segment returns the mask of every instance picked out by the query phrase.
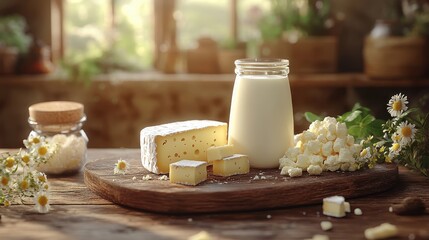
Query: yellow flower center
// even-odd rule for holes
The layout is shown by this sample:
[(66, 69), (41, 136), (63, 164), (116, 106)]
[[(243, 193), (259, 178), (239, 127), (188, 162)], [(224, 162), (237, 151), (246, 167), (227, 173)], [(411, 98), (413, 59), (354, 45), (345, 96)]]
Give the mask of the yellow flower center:
[(40, 139), (37, 137), (36, 137), (32, 139), (32, 141), (35, 145), (36, 144), (40, 143)]
[(411, 137), (412, 133), (412, 131), (410, 127), (408, 126), (406, 126), (401, 129), (401, 133), (403, 136), (408, 138)]
[(46, 190), (50, 189), (49, 188), (49, 185), (47, 184), (46, 184), (42, 187)]
[(360, 154), (361, 157), (363, 157), (367, 155), (367, 149), (363, 149)]
[(8, 168), (12, 168), (13, 167), (15, 163), (15, 159), (11, 157), (8, 157), (6, 160), (5, 166)]
[(29, 185), (28, 181), (24, 180), (25, 181), (22, 181), (20, 185), (22, 187), (20, 188), (24, 190), (28, 189)]
[(37, 200), (39, 205), (44, 206), (46, 206), (48, 202), (48, 198), (44, 195), (40, 195), (42, 196), (39, 196)]
[(381, 153), (385, 151), (385, 146), (382, 146), (379, 150), (380, 154)]
[(400, 144), (398, 143), (393, 143), (392, 148), (393, 151), (398, 151), (400, 147)]
[(25, 155), (22, 157), (22, 161), (27, 164), (29, 163), (30, 159), (29, 155)]
[(125, 170), (126, 166), (126, 163), (122, 161), (118, 163), (118, 169), (121, 170)]
[(46, 147), (42, 146), (43, 147), (39, 147), (38, 150), (39, 155), (42, 156), (46, 155), (48, 151)]
[(9, 207), (10, 206), (10, 202), (7, 200), (5, 200), (3, 204), (4, 204), (5, 207)]
[(9, 178), (8, 178), (4, 176), (1, 178), (1, 182), (3, 186), (6, 186), (9, 182)]
[(402, 110), (402, 102), (400, 101), (395, 101), (392, 105), (392, 109), (396, 111), (398, 111)]
[(45, 182), (46, 181), (46, 177), (44, 175), (40, 175), (39, 174), (38, 179), (40, 182)]

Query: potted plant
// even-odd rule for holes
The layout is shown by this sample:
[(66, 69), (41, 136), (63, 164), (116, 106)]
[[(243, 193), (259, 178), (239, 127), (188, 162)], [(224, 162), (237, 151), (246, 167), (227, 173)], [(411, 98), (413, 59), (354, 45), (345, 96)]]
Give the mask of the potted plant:
[(220, 73), (227, 74), (233, 74), (234, 72), (235, 66), (234, 61), (238, 59), (241, 59), (246, 58), (246, 43), (242, 42), (237, 42), (232, 39), (228, 39), (220, 44), (220, 48), (217, 53)]
[(25, 19), (21, 16), (17, 15), (10, 15), (12, 16), (1, 17), (0, 20), (0, 74), (9, 74), (14, 72), (16, 62), (20, 53), (25, 53), (28, 49), (31, 39), (25, 32), (26, 28), (26, 23)]
[[(272, 0), (272, 15), (276, 17), (281, 29), (279, 40), (281, 45), (278, 49), (280, 57), (286, 58), (290, 60), (290, 65), (294, 73), (328, 73), (337, 71), (337, 49), (338, 41), (333, 32), (336, 23), (331, 16), (330, 9), (330, 5), (328, 0), (308, 0), (304, 1), (284, 0)], [(267, 50), (262, 45), (261, 50), (261, 56), (267, 56), (263, 53)], [(272, 32), (278, 34), (277, 25)], [(261, 33), (265, 32), (262, 27)]]
[(366, 75), (373, 79), (400, 78), (418, 78), (424, 76), (427, 72), (428, 63), (427, 56), (427, 47), (428, 49), (427, 39), (429, 36), (429, 12), (421, 5), (414, 5), (414, 7), (408, 7), (409, 1), (397, 2), (398, 6), (392, 5), (387, 7), (393, 10), (399, 9), (400, 13), (394, 14), (395, 17), (377, 20), (374, 27), (368, 36), (366, 37), (363, 51), (365, 71)]

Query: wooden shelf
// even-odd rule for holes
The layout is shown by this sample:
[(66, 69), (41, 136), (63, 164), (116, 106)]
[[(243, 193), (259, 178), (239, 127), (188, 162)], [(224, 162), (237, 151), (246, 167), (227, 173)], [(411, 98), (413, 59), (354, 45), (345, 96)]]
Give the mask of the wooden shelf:
[[(359, 73), (335, 73), (333, 74), (291, 74), (289, 78), (292, 86), (297, 87), (304, 87), (308, 86), (315, 87), (354, 87), (358, 88), (371, 87), (429, 87), (429, 77), (418, 79), (370, 79), (365, 74)], [(174, 82), (233, 82), (235, 78), (235, 74), (165, 74), (152, 72), (146, 73), (121, 73), (96, 76), (93, 81), (98, 82), (126, 82), (149, 81)], [(66, 78), (54, 75), (40, 75), (36, 76), (28, 75), (23, 75), (17, 76), (12, 75), (8, 76), (0, 76), (0, 86), (17, 85), (31, 85), (48, 81), (60, 81), (64, 83), (68, 82)]]

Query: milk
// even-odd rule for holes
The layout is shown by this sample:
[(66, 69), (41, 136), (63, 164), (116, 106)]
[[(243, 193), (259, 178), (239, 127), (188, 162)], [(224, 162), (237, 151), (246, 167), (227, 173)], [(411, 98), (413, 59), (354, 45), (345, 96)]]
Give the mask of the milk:
[(234, 86), (232, 98), (229, 125), (228, 140), (229, 144), (233, 144), (237, 152), (248, 155), (251, 168), (275, 168), (279, 166), (279, 159), (283, 156), (287, 149), (293, 145), (293, 136), (294, 130), (293, 117), (293, 113), (290, 88), (287, 76), (277, 75), (245, 75), (241, 76), (237, 75)]

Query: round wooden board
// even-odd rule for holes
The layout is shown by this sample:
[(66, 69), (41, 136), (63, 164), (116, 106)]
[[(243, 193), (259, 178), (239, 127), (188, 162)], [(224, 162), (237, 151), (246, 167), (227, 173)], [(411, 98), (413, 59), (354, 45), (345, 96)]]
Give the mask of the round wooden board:
[[(128, 161), (131, 167), (125, 175), (113, 175), (113, 168), (118, 159), (114, 158), (100, 159), (86, 164), (84, 171), (84, 180), (89, 189), (108, 200), (121, 205), (153, 212), (168, 213), (194, 213), (223, 212), (268, 209), (320, 203), (324, 197), (339, 195), (350, 198), (381, 192), (393, 187), (398, 178), (398, 168), (395, 164), (378, 165), (372, 169), (353, 172), (325, 172), (318, 176), (310, 176), (306, 173), (300, 178), (283, 177), (278, 169), (262, 170), (252, 169), (249, 174), (229, 177), (219, 177), (211, 175), (211, 166), (209, 172), (208, 180), (197, 186), (187, 186), (171, 183), (167, 180), (157, 180), (161, 175), (152, 174), (142, 167), (139, 156), (131, 156), (123, 159)], [(154, 180), (143, 180), (142, 176), (151, 175)], [(256, 175), (263, 179), (253, 180)]]

